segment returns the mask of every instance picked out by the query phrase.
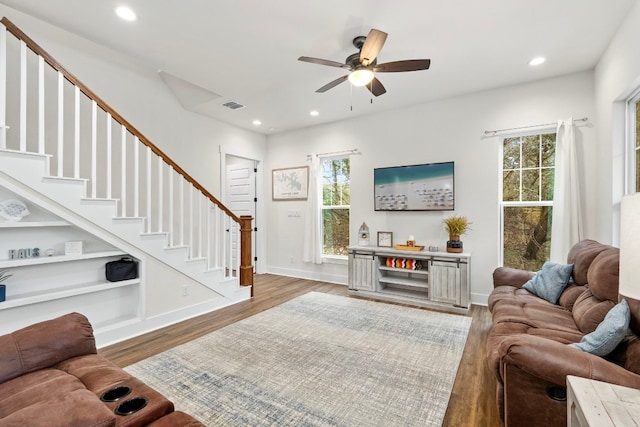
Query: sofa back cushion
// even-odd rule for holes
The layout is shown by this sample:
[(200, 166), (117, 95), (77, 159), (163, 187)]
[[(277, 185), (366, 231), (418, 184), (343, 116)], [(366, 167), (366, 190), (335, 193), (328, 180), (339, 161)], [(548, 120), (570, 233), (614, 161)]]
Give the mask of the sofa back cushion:
[(574, 266), (572, 275), (575, 283), (579, 285), (585, 285), (589, 282), (587, 276), (589, 268), (594, 260), (602, 251), (613, 248), (612, 246), (605, 245), (593, 240), (587, 239), (579, 242), (572, 247), (567, 257), (567, 263), (575, 265)]
[(96, 353), (95, 341), (91, 325), (86, 317), (78, 313), (71, 313), (54, 319), (34, 324), (6, 335), (0, 336), (0, 383), (7, 381), (26, 373), (49, 367), (73, 357)]
[(578, 297), (573, 306), (572, 310), (574, 319), (580, 331), (585, 334), (593, 332), (602, 321), (610, 309), (618, 303), (618, 280), (619, 258), (619, 249), (611, 247), (607, 248), (599, 252), (592, 261), (587, 271), (588, 288)]

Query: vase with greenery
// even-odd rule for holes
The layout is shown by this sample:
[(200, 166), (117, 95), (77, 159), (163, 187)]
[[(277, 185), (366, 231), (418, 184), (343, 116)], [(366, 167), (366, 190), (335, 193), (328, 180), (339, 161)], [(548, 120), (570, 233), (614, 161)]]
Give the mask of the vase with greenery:
[(0, 270), (0, 302), (5, 301), (6, 297), (6, 287), (4, 283), (4, 281), (12, 277), (12, 274), (8, 273), (8, 270)]
[(449, 240), (447, 243), (447, 252), (457, 253), (461, 253), (463, 249), (462, 243), (460, 240), (460, 236), (470, 229), (469, 225), (471, 224), (465, 216), (453, 215), (442, 220), (445, 225), (445, 229), (449, 235)]

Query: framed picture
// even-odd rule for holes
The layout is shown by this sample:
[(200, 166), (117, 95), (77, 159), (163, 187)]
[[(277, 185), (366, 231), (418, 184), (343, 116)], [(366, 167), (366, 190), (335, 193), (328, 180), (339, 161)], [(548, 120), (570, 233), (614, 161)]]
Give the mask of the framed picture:
[(379, 231), (377, 234), (377, 246), (382, 247), (392, 247), (393, 243), (392, 232), (383, 231)]
[(304, 200), (308, 199), (309, 169), (308, 165), (299, 167), (276, 169), (272, 170), (272, 200)]

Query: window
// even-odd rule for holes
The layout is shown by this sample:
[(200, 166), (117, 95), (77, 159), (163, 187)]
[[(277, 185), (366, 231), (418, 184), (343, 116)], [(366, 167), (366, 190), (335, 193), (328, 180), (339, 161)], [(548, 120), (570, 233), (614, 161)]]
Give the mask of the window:
[(628, 100), (627, 109), (628, 113), (627, 118), (629, 128), (628, 137), (629, 139), (628, 144), (629, 150), (627, 151), (628, 161), (628, 175), (627, 189), (626, 193), (640, 192), (640, 91)]
[(504, 266), (534, 271), (539, 270), (549, 257), (551, 232), (551, 223), (553, 204), (553, 186), (556, 133), (551, 133), (504, 138), (502, 146), (502, 258)]
[(347, 256), (347, 250), (349, 243), (350, 186), (350, 161), (348, 157), (340, 157), (342, 158), (322, 159), (321, 163), (322, 179), (322, 221), (323, 243), (323, 256)]

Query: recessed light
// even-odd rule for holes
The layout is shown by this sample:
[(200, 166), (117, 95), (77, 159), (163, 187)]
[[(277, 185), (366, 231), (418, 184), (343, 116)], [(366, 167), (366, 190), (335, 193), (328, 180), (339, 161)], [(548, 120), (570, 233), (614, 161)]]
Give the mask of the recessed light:
[(262, 124), (262, 122), (261, 121), (256, 119), (257, 120), (253, 120), (252, 123), (253, 125), (258, 126)]
[(542, 57), (537, 57), (530, 60), (528, 64), (531, 66), (537, 66), (543, 64), (546, 60), (546, 58)]
[(129, 21), (135, 21), (137, 18), (137, 16), (133, 10), (128, 7), (124, 6), (120, 6), (115, 9), (116, 14), (121, 18), (124, 20)]
[(315, 116), (314, 117), (319, 115), (319, 112), (315, 110), (314, 110), (309, 113), (311, 116)]

